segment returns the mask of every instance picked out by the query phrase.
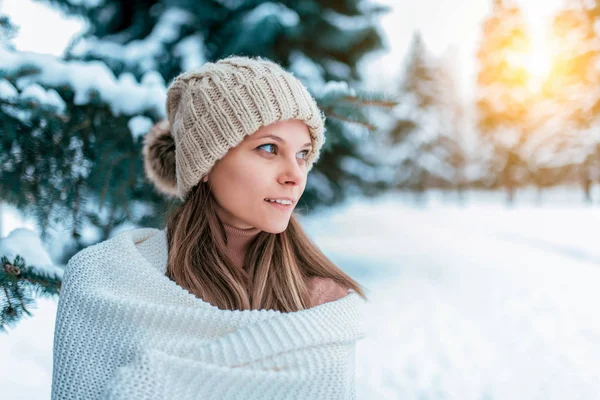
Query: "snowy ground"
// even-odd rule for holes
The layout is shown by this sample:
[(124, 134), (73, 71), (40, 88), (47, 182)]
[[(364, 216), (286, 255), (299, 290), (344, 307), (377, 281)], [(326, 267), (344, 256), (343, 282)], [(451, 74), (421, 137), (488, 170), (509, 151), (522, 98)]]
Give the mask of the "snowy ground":
[[(369, 300), (368, 337), (360, 342), (357, 351), (357, 399), (478, 399), (597, 399), (600, 392), (600, 291), (600, 246), (596, 245), (600, 230), (600, 208), (561, 198), (559, 193), (551, 203), (538, 207), (525, 200), (512, 209), (505, 208), (497, 196), (481, 197), (464, 208), (437, 198), (422, 209), (408, 204), (398, 196), (376, 201), (358, 201), (303, 221), (305, 228), (330, 257), (366, 287)], [(7, 335), (0, 335), (0, 383), (3, 399), (48, 399), (51, 378), (52, 334), (56, 304), (51, 301), (40, 302), (35, 317), (24, 321)]]

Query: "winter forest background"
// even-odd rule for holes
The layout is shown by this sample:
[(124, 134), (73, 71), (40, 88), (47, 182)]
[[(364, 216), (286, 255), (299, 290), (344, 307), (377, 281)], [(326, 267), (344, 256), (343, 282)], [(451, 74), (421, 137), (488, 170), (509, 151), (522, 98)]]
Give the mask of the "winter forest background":
[[(327, 143), (309, 178), (299, 211), (306, 230), (333, 260), (368, 289), (370, 334), (357, 348), (357, 394), (359, 399), (597, 399), (600, 392), (600, 319), (597, 312), (600, 257), (597, 242), (600, 213), (600, 0), (569, 0), (361, 1), (165, 0), (0, 0), (0, 287), (0, 399), (49, 398), (52, 367), (52, 334), (62, 272), (70, 257), (83, 248), (138, 226), (163, 227), (165, 212), (178, 202), (161, 197), (144, 177), (141, 153), (143, 138), (152, 125), (165, 117), (166, 86), (179, 73), (232, 54), (262, 56), (274, 59), (302, 79), (327, 115)], [(69, 33), (63, 45), (56, 44), (61, 31)]]

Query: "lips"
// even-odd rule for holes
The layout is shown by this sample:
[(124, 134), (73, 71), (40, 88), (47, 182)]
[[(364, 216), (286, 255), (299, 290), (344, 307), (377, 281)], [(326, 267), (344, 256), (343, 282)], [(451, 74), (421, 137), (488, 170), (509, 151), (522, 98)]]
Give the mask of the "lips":
[(281, 198), (265, 198), (264, 200), (270, 203), (275, 203), (285, 205), (291, 205), (295, 203), (295, 200), (291, 198), (285, 197)]
[[(277, 209), (284, 211), (288, 211), (292, 209), (293, 207), (293, 201), (292, 204), (289, 204), (289, 200), (287, 203), (279, 203), (275, 201), (269, 201), (269, 199), (264, 199), (265, 202), (271, 206)], [(271, 199), (274, 200), (276, 199)]]

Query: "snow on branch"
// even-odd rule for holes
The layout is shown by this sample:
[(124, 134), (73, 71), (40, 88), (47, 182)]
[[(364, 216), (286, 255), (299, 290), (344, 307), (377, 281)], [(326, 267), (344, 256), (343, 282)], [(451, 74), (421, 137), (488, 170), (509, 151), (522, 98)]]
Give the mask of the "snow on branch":
[(47, 252), (43, 247), (40, 239), (35, 233), (28, 229), (24, 228), (19, 228), (14, 230), (6, 238), (0, 238), (0, 255), (12, 259), (18, 256), (22, 257), (36, 272), (49, 278), (57, 278), (62, 279), (63, 275), (63, 269), (55, 266), (52, 262)]
[[(144, 75), (140, 84), (131, 73), (123, 73), (117, 78), (105, 64), (99, 61), (68, 61), (49, 55), (26, 52), (18, 52), (0, 47), (0, 75), (11, 80), (16, 80), (16, 86), (24, 92), (28, 86), (35, 84), (51, 88), (70, 87), (75, 93), (74, 104), (79, 105), (91, 104), (96, 94), (102, 101), (107, 103), (115, 116), (123, 114), (132, 116), (147, 113), (151, 113), (160, 118), (165, 117), (166, 88), (162, 78), (158, 79), (156, 71), (151, 71)], [(51, 97), (54, 101), (58, 99)], [(9, 88), (5, 85), (4, 89)]]
[(11, 232), (8, 237), (0, 239), (0, 332), (7, 332), (7, 327), (14, 327), (24, 316), (32, 316), (31, 310), (35, 303), (35, 297), (53, 297), (59, 295), (63, 277), (63, 269), (54, 267), (47, 253), (43, 248), (39, 237), (33, 232), (27, 229), (20, 228)]
[(162, 13), (152, 31), (145, 39), (135, 40), (125, 44), (118, 43), (113, 40), (108, 40), (92, 37), (79, 39), (70, 51), (70, 55), (80, 58), (87, 56), (113, 62), (121, 63), (129, 68), (139, 68), (144, 72), (152, 71), (158, 68), (158, 60), (165, 57), (169, 51), (168, 47), (174, 44), (181, 39), (183, 28), (192, 24), (195, 18), (191, 13), (177, 8), (171, 8)]

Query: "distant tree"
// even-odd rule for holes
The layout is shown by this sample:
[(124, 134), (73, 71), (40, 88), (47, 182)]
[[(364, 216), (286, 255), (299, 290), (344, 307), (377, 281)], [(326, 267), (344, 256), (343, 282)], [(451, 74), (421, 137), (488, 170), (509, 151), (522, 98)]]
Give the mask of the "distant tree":
[(553, 176), (562, 177), (572, 173), (580, 183), (587, 201), (591, 201), (591, 184), (600, 178), (600, 127), (598, 123), (600, 108), (600, 94), (597, 89), (600, 85), (600, 74), (597, 67), (600, 53), (600, 39), (594, 27), (597, 23), (596, 6), (577, 0), (578, 1), (566, 1), (564, 7), (554, 15), (552, 22), (551, 46), (555, 51), (552, 68), (542, 88), (541, 98), (537, 108), (540, 125), (533, 139), (536, 145), (534, 163), (537, 169), (547, 170), (551, 168), (555, 170)]
[(531, 97), (528, 85), (530, 77), (524, 61), (531, 49), (524, 16), (520, 8), (508, 1), (494, 0), (491, 13), (484, 21), (481, 41), (477, 54), (478, 63), (476, 108), (478, 129), (484, 138), (493, 148), (494, 156), (491, 161), (490, 170), (495, 176), (496, 184), (505, 188), (507, 192), (507, 202), (512, 203), (516, 186), (524, 182), (528, 174), (527, 159), (521, 151), (530, 128), (529, 111), (531, 104)]
[(417, 193), (423, 193), (428, 187), (455, 187), (458, 181), (463, 179), (459, 177), (464, 164), (464, 155), (459, 141), (461, 117), (460, 100), (457, 89), (456, 78), (447, 62), (438, 60), (430, 54), (426, 48), (421, 36), (418, 32), (413, 35), (412, 43), (406, 60), (401, 86), (399, 90), (399, 104), (394, 111), (395, 121), (388, 133), (389, 148), (387, 157), (396, 170), (395, 183), (397, 187), (413, 190)]

